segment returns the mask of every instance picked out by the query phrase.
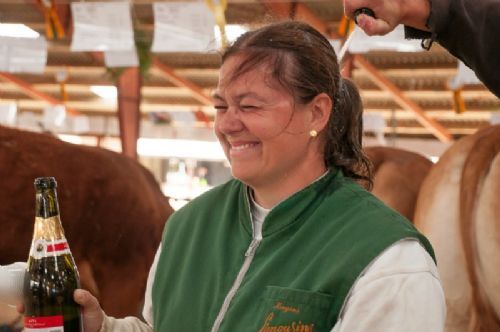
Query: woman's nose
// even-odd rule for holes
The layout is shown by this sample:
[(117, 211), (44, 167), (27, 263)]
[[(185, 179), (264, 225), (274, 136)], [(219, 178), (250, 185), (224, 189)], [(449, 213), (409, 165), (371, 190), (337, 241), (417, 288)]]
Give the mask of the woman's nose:
[(225, 134), (229, 134), (240, 131), (245, 127), (239, 116), (236, 110), (232, 108), (228, 108), (225, 112), (221, 112), (216, 114), (215, 119), (215, 126), (217, 130)]

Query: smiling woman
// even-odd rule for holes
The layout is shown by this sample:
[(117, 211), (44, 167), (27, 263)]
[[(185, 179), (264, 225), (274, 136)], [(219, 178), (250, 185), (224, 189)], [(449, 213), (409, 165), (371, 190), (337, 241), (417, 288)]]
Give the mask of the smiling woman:
[(327, 40), (313, 29), (308, 28), (309, 39), (304, 40), (304, 26), (290, 24), (249, 34), (240, 39), (224, 53), (218, 88), (214, 98), (217, 111), (215, 131), (231, 163), (233, 175), (252, 187), (255, 200), (264, 207), (270, 207), (304, 187), (325, 172), (328, 167), (340, 167), (348, 177), (366, 180), (371, 186), (371, 177), (368, 161), (361, 151), (362, 112), (360, 96), (352, 83), (341, 78), (335, 54)]
[(293, 97), (273, 79), (269, 65), (263, 64), (254, 70), (244, 73), (233, 79), (229, 76), (238, 68), (245, 59), (243, 56), (234, 56), (225, 61), (221, 69), (220, 82), (215, 103), (216, 110), (215, 131), (230, 163), (233, 176), (252, 187), (255, 200), (264, 207), (270, 208), (294, 192), (304, 187), (327, 171), (322, 156), (319, 139), (315, 139), (308, 134), (312, 130), (319, 131), (325, 127), (331, 108), (331, 100), (324, 94), (311, 103), (305, 105), (295, 104)]
[(409, 222), (379, 201), (357, 182), (371, 185), (370, 166), (361, 149), (362, 107), (358, 91), (352, 83), (341, 78), (335, 52), (327, 40), (310, 26), (296, 22), (283, 22), (245, 33), (223, 54), (218, 87), (214, 99), (216, 111), (215, 132), (230, 163), (234, 179), (203, 194), (176, 212), (169, 220), (149, 276), (143, 315), (148, 324), (132, 318), (117, 320), (105, 315), (94, 298), (84, 291), (77, 292), (75, 300), (84, 306), (86, 331), (227, 331), (402, 331), (441, 331), (444, 320), (444, 301), (431, 245)]

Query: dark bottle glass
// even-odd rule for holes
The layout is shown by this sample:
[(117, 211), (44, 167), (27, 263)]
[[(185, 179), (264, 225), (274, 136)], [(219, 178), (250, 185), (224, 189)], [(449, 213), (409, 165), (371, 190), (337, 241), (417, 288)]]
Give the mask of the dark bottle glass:
[(57, 184), (53, 177), (36, 178), (34, 184), (36, 192), (36, 212), (33, 237), (28, 262), (27, 270), (25, 274), (24, 291), (25, 319), (24, 317), (25, 332), (83, 332), (80, 307), (73, 299), (73, 293), (76, 288), (80, 288), (79, 274), (65, 237), (59, 214), (59, 210), (56, 189)]

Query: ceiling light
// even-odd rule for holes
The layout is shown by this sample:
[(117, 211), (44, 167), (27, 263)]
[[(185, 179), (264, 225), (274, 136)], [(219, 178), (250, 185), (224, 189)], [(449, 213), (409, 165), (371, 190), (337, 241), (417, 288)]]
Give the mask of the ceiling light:
[(81, 136), (76, 135), (62, 134), (58, 134), (59, 139), (60, 139), (63, 141), (74, 144), (82, 144), (83, 141)]
[[(234, 42), (237, 38), (249, 30), (245, 26), (234, 24), (228, 24), (226, 25), (225, 26), (225, 31), (228, 42), (230, 43)], [(218, 26), (214, 26), (215, 39), (220, 46), (221, 43), (221, 35)]]
[(41, 35), (39, 33), (33, 30), (27, 26), (23, 24), (12, 24), (0, 23), (0, 36), (10, 37), (25, 38), (37, 38)]
[(116, 101), (117, 97), (117, 90), (115, 86), (91, 86), (90, 89), (92, 92), (104, 99), (108, 101)]

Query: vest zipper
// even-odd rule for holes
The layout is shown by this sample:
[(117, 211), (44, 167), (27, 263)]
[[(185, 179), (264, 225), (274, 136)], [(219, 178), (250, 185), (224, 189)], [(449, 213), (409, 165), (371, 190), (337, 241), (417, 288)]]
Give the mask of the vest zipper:
[(256, 251), (262, 239), (253, 238), (245, 254), (245, 259), (241, 268), (231, 288), (227, 294), (222, 305), (217, 317), (212, 327), (211, 332), (218, 332), (218, 331), (226, 313), (232, 300), (239, 288), (249, 268), (254, 257)]

